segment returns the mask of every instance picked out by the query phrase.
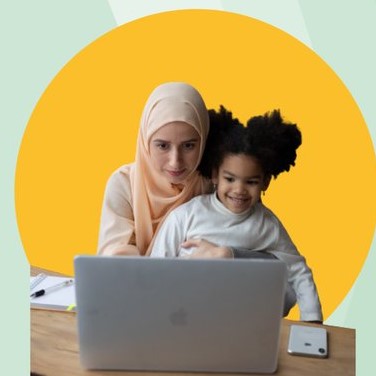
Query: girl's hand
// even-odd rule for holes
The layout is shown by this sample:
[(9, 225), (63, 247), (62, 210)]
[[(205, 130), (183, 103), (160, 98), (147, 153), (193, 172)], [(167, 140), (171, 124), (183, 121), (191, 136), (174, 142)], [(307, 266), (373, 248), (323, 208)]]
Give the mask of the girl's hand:
[(216, 244), (210, 242), (203, 239), (189, 239), (180, 245), (184, 248), (196, 247), (193, 253), (186, 258), (233, 258), (233, 253), (230, 248), (217, 246)]

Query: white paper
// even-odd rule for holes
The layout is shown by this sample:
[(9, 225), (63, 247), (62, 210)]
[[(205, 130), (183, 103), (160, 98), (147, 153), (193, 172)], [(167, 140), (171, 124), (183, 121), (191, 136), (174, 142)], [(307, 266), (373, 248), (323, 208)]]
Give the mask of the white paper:
[[(48, 292), (44, 295), (39, 297), (31, 298), (30, 299), (31, 308), (51, 309), (58, 310), (66, 310), (73, 305), (75, 305), (75, 288), (74, 284), (72, 284), (50, 292)], [(44, 279), (30, 291), (30, 294), (40, 290), (56, 285), (72, 278), (68, 277), (62, 277), (48, 276)], [(31, 284), (36, 277), (30, 277), (30, 282)]]

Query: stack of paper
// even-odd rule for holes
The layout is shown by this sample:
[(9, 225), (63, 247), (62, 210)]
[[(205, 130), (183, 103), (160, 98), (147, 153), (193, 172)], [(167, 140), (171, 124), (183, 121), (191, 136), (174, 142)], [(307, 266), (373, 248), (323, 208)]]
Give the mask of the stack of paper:
[(48, 276), (41, 274), (35, 277), (30, 277), (30, 295), (38, 291), (46, 289), (46, 292), (42, 296), (32, 297), (30, 299), (31, 308), (74, 311), (75, 309), (75, 288), (74, 283), (65, 286), (49, 289), (50, 287), (55, 286), (72, 279), (69, 277), (64, 277)]

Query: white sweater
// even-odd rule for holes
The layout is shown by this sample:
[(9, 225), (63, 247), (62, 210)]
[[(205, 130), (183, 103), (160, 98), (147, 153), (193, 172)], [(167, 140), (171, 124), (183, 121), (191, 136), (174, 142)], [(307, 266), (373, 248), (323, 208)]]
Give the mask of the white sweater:
[(191, 254), (194, 249), (186, 249), (179, 247), (185, 240), (194, 238), (199, 239), (201, 238), (219, 245), (237, 248), (247, 248), (250, 252), (259, 251), (267, 251), (286, 263), (288, 268), (288, 281), (295, 291), (300, 311), (300, 319), (307, 321), (322, 320), (321, 305), (311, 271), (307, 265), (304, 257), (300, 255), (282, 224), (272, 212), (261, 203), (256, 204), (253, 208), (245, 212), (238, 214), (233, 213), (229, 210), (217, 199), (216, 194), (198, 196), (172, 211), (166, 219), (156, 236), (152, 251), (151, 257), (176, 257)]

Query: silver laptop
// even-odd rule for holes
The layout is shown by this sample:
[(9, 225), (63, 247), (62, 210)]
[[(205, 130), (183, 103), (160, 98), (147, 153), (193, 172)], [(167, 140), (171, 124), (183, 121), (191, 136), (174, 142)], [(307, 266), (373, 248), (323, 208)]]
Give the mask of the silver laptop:
[(277, 260), (201, 260), (175, 259), (92, 256), (77, 256), (74, 261), (80, 356), (82, 367), (89, 369), (163, 371), (198, 371), (202, 372), (271, 373), (277, 369), (280, 328), (283, 306), (286, 271), (285, 263)]

